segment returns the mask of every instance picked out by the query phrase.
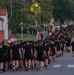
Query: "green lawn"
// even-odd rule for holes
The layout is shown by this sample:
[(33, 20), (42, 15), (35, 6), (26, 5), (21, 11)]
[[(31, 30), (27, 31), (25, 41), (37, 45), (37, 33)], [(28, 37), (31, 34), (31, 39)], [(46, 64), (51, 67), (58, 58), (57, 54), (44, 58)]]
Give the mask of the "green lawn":
[[(36, 35), (30, 34), (24, 34), (23, 37), (24, 42), (25, 41), (30, 40), (28, 41), (32, 40), (36, 40)], [(21, 35), (19, 34), (14, 36), (20, 40), (22, 40), (21, 37)]]

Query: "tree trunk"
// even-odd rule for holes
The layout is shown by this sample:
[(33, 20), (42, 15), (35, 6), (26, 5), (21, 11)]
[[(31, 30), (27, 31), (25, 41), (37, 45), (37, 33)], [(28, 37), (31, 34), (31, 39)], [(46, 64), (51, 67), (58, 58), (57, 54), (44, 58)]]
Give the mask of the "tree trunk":
[(62, 25), (64, 22), (64, 20), (58, 19), (59, 23), (59, 25)]

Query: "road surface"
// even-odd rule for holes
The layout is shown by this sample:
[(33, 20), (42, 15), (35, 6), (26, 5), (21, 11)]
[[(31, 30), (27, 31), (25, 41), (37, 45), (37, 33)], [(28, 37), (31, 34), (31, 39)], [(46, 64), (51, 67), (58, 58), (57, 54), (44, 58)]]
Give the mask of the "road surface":
[(69, 52), (71, 53), (65, 52), (64, 51), (64, 55), (58, 58), (57, 57), (55, 62), (51, 62), (48, 67), (49, 68), (44, 71), (43, 72), (34, 70), (29, 72), (25, 71), (16, 71), (18, 72), (8, 71), (4, 72), (1, 74), (0, 75), (74, 75), (74, 57), (72, 55), (72, 51)]

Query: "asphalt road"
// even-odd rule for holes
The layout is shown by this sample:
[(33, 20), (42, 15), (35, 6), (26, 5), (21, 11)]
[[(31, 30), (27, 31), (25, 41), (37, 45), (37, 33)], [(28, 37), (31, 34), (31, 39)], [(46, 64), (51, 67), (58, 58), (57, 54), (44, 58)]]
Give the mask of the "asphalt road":
[(1, 74), (0, 75), (74, 75), (74, 57), (72, 55), (72, 51), (69, 52), (71, 53), (65, 52), (64, 51), (64, 55), (58, 58), (57, 57), (55, 62), (51, 62), (49, 65), (47, 70), (43, 71), (44, 72), (34, 70), (29, 72), (23, 71), (16, 71), (18, 72), (8, 71), (4, 72)]

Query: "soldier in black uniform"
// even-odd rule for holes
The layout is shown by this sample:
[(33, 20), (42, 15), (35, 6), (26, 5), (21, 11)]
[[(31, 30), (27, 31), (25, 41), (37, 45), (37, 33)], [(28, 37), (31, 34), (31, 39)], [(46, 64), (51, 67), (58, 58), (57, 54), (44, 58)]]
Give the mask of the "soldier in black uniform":
[(2, 73), (4, 66), (3, 67), (4, 63), (4, 58), (5, 52), (3, 51), (5, 51), (2, 46), (2, 43), (0, 43), (0, 72)]
[(26, 44), (23, 48), (24, 48), (24, 57), (25, 61), (26, 71), (30, 71), (31, 69), (31, 58), (33, 53), (32, 48), (32, 47), (29, 42), (28, 40)]
[(61, 41), (59, 37), (58, 37), (56, 41), (56, 43), (57, 55), (59, 58), (60, 54), (60, 49)]
[(72, 48), (73, 58), (74, 56), (74, 39), (72, 43), (71, 44)]
[(39, 63), (39, 70), (43, 71), (44, 69), (44, 59), (43, 54), (44, 56), (44, 50), (43, 43), (41, 42), (39, 42), (37, 48), (36, 46), (37, 54), (37, 60)]
[(5, 55), (4, 56), (4, 62), (3, 67), (4, 65), (3, 69), (3, 73), (4, 72), (6, 68), (7, 56), (7, 47), (4, 41), (2, 41), (2, 47), (4, 50)]
[(56, 56), (55, 45), (56, 47), (54, 40), (55, 39), (51, 39), (50, 46), (51, 51), (50, 54), (53, 62), (54, 60), (55, 62), (55, 54)]
[(19, 59), (20, 61), (22, 54), (21, 56), (21, 51), (19, 46), (17, 42), (17, 40), (15, 40), (14, 44), (11, 49), (11, 56), (13, 68), (13, 71), (17, 71), (19, 67)]
[(48, 57), (49, 47), (48, 42), (44, 42), (44, 65), (47, 70), (48, 62)]

